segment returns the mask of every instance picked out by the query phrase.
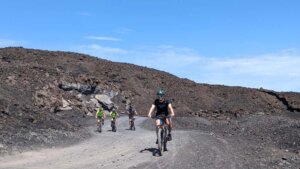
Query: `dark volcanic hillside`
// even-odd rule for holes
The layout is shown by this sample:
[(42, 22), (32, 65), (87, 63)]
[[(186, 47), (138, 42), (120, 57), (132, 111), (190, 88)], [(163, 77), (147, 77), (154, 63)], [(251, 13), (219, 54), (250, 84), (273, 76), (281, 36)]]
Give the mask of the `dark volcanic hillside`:
[(289, 112), (300, 112), (300, 93), (278, 93), (273, 91), (252, 89), (239, 87), (230, 87), (215, 85), (199, 84), (186, 79), (181, 79), (165, 72), (129, 64), (112, 62), (81, 54), (68, 52), (55, 52), (18, 48), (2, 48), (0, 52), (0, 113), (1, 141), (0, 150), (17, 146), (25, 145), (29, 142), (46, 143), (58, 137), (78, 137), (71, 133), (77, 131), (92, 114), (95, 107), (101, 106), (108, 110), (116, 106), (120, 112), (124, 111), (127, 104), (131, 102), (141, 114), (145, 115), (150, 107), (155, 97), (156, 90), (161, 87), (167, 90), (167, 96), (172, 101), (176, 115), (185, 116), (199, 116), (211, 119), (223, 119), (265, 112), (280, 115)]

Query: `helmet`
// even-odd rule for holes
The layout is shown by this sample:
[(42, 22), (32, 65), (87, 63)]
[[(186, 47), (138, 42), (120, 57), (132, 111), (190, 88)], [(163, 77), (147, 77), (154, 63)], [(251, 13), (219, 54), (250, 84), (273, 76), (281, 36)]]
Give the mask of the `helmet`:
[(165, 91), (163, 89), (159, 89), (157, 92), (157, 96), (162, 97), (165, 95)]

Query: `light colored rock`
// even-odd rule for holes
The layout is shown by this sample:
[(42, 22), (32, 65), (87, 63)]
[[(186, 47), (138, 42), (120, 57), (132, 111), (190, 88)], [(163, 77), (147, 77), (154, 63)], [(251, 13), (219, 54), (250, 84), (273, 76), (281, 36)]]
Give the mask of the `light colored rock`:
[(70, 107), (70, 103), (66, 100), (63, 98), (62, 99), (62, 105), (63, 106), (59, 107), (59, 110), (65, 111), (68, 110), (72, 110), (72, 107)]
[(90, 112), (88, 112), (87, 115), (90, 116), (95, 116)]
[(62, 99), (62, 106), (63, 108), (71, 106), (70, 105), (70, 103), (63, 98)]
[(111, 109), (114, 105), (112, 101), (111, 102), (111, 97), (108, 96), (104, 94), (100, 94), (102, 95), (95, 95), (95, 97), (104, 107), (104, 108), (106, 107), (107, 109)]
[(97, 109), (96, 108), (102, 107), (100, 104), (97, 99), (93, 98), (89, 100), (85, 100), (83, 101), (84, 105), (86, 108), (88, 112), (93, 112)]
[(95, 98), (99, 101), (106, 104), (111, 104), (114, 102), (111, 101), (111, 97), (108, 96), (104, 94), (100, 94), (102, 95), (95, 95)]
[(80, 92), (77, 96), (77, 97), (81, 102), (83, 100), (83, 96)]
[(265, 113), (263, 112), (258, 112), (257, 115), (265, 115)]
[(8, 76), (6, 80), (6, 84), (7, 83), (10, 85), (15, 85), (17, 82), (14, 75), (10, 76)]
[(95, 106), (96, 107), (101, 107), (101, 106), (98, 101), (98, 100), (93, 98), (90, 100)]
[(104, 113), (107, 115), (109, 115), (110, 112), (106, 110), (104, 110)]
[(59, 110), (64, 111), (68, 110), (72, 110), (72, 107), (68, 106), (66, 107), (59, 107)]

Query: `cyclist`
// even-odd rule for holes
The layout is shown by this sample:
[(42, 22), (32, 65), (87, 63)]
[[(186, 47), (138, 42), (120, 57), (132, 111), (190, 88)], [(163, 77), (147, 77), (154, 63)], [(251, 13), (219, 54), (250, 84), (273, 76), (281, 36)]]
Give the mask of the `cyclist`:
[[(171, 131), (172, 129), (172, 124), (171, 117), (175, 115), (171, 103), (166, 99), (165, 98), (165, 92), (163, 89), (159, 89), (157, 93), (157, 97), (158, 97), (154, 102), (151, 107), (147, 116), (151, 118), (153, 112), (156, 108), (156, 117), (160, 115), (163, 115), (167, 116), (165, 123), (168, 125), (168, 141), (171, 141), (172, 139)], [(159, 129), (157, 128), (161, 125), (159, 119), (156, 119), (157, 130)]]
[(104, 120), (106, 117), (106, 115), (102, 107), (101, 108), (97, 108), (96, 114), (95, 118), (96, 116), (97, 122), (97, 127), (102, 121), (102, 125), (104, 125)]
[(131, 129), (131, 123), (134, 119), (134, 116), (138, 114), (137, 113), (136, 111), (130, 103), (128, 110), (127, 109), (127, 113), (129, 117), (129, 126)]
[(116, 125), (116, 117), (120, 115), (116, 112), (116, 108), (113, 108), (111, 112), (110, 111), (111, 123), (111, 127), (113, 123)]

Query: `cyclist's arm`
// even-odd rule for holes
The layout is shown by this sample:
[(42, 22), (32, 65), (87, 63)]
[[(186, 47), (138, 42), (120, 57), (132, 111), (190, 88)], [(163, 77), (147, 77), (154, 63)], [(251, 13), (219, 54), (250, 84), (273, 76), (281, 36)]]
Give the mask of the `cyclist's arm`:
[(148, 116), (149, 117), (151, 117), (153, 112), (155, 108), (155, 105), (153, 103), (149, 111)]
[(103, 113), (103, 117), (105, 120), (106, 116), (106, 113), (104, 111)]
[(171, 102), (168, 106), (169, 109), (171, 113), (171, 116), (174, 116), (175, 115), (174, 112), (173, 108), (171, 104)]

